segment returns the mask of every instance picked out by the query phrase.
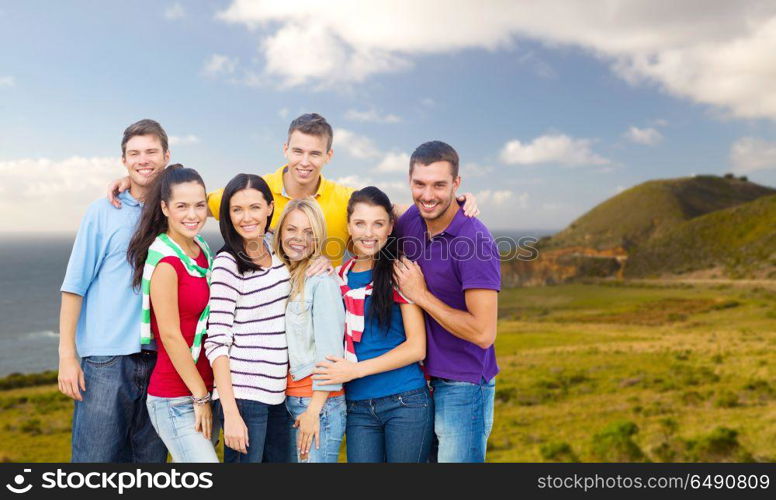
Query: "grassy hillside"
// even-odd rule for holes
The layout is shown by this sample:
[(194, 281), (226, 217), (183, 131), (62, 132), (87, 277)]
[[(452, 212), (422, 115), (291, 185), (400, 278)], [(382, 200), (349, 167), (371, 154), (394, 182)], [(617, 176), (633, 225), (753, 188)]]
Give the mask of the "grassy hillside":
[[(501, 372), (497, 379), (495, 422), (489, 443), (489, 461), (776, 461), (776, 309), (776, 289), (722, 285), (695, 285), (631, 284), (616, 282), (603, 285), (578, 284), (550, 287), (507, 289), (501, 292), (497, 351)], [(0, 461), (68, 461), (72, 404), (44, 376), (37, 387), (10, 388), (24, 384), (21, 377), (0, 391)]]
[(776, 194), (776, 190), (738, 179), (713, 176), (697, 176), (686, 178), (648, 181), (627, 190), (605, 201), (574, 221), (569, 227), (541, 243), (544, 248), (549, 249), (579, 246), (601, 249), (620, 247), (630, 250), (653, 237), (658, 237), (685, 221), (708, 213), (745, 203), (766, 195)]
[(496, 420), (490, 442), (490, 461), (776, 461), (776, 452), (776, 290), (722, 286), (692, 286), (626, 285), (621, 282), (604, 286), (580, 285), (509, 289), (500, 295), (501, 317), (497, 350), (502, 372), (498, 379)]
[[(767, 268), (776, 269), (776, 195), (761, 198), (745, 204), (711, 213), (677, 224), (634, 250), (629, 257), (625, 270), (627, 276), (647, 276), (668, 273), (682, 273), (719, 266), (730, 277), (746, 277), (760, 269)], [(776, 277), (771, 270), (770, 278)]]

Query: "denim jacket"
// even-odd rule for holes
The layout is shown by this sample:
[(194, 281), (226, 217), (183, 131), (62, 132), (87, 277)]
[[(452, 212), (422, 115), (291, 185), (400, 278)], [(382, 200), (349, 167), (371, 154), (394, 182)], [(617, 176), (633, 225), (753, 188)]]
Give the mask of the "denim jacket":
[[(300, 380), (312, 374), (317, 362), (326, 361), (326, 355), (342, 357), (344, 353), (344, 322), (345, 314), (339, 286), (333, 277), (325, 275), (306, 278), (303, 295), (288, 300), (285, 319), (290, 371), (293, 380)], [(328, 391), (337, 391), (342, 389), (342, 384), (322, 385), (313, 379), (313, 390)]]

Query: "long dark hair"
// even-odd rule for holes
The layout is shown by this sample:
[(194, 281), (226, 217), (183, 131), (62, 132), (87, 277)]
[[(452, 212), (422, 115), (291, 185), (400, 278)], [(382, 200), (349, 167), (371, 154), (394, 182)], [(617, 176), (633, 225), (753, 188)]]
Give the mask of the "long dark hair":
[(393, 304), (393, 292), (394, 288), (393, 275), (393, 264), (399, 257), (399, 246), (395, 231), (395, 219), (392, 205), (387, 195), (376, 186), (368, 186), (351, 194), (347, 207), (347, 220), (350, 221), (355, 205), (361, 203), (384, 208), (388, 215), (390, 223), (394, 225), (394, 229), (388, 237), (386, 242), (374, 259), (372, 296), (370, 313), (376, 316), (380, 325), (387, 328), (390, 324)]
[[(231, 221), (230, 210), (230, 200), (236, 193), (245, 189), (255, 189), (261, 192), (268, 205), (274, 201), (270, 188), (264, 179), (257, 175), (240, 173), (230, 180), (223, 192), (219, 212), (219, 225), (224, 244), (218, 252), (227, 252), (236, 259), (239, 274), (244, 274), (249, 271), (256, 271), (262, 269), (247, 256), (243, 239), (237, 231)], [(265, 227), (265, 234), (269, 229), (275, 209), (268, 215)]]
[(195, 182), (199, 184), (205, 189), (204, 181), (195, 169), (187, 168), (180, 164), (172, 164), (159, 173), (149, 188), (144, 204), (141, 217), (137, 228), (129, 244), (127, 255), (128, 260), (133, 268), (133, 275), (132, 284), (135, 289), (139, 289), (141, 285), (143, 272), (149, 248), (158, 235), (164, 233), (168, 230), (168, 220), (161, 209), (161, 202), (170, 203), (172, 188), (176, 185), (188, 182)]

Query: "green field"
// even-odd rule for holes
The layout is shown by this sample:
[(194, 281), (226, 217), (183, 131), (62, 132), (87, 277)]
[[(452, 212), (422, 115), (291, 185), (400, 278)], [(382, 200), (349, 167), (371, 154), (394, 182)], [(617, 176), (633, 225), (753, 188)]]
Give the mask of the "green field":
[[(776, 286), (688, 285), (657, 283), (651, 284), (616, 283), (509, 289), (502, 292), (497, 350), (501, 373), (497, 379), (495, 422), (489, 444), (489, 461), (776, 461)], [(71, 403), (57, 392), (54, 384), (0, 391), (0, 461), (68, 461)]]

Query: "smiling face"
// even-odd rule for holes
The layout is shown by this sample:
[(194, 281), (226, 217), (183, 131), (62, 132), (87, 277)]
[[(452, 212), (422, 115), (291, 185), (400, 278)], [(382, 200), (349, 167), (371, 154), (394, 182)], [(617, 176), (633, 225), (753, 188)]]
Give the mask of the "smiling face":
[(246, 241), (252, 241), (262, 238), (266, 231), (267, 220), (274, 208), (274, 203), (267, 203), (261, 191), (251, 188), (236, 191), (231, 198), (229, 204), (229, 212), (231, 222), (237, 233)]
[(303, 188), (311, 188), (317, 185), (322, 167), (332, 158), (333, 151), (327, 148), (327, 138), (323, 136), (311, 135), (295, 130), (290, 136), (288, 141), (282, 148), (287, 160), (288, 172), (293, 183)]
[(279, 233), (283, 251), (291, 262), (305, 260), (313, 253), (315, 246), (315, 240), (314, 231), (307, 215), (299, 209), (287, 213)]
[(193, 239), (203, 227), (207, 219), (207, 203), (205, 189), (199, 182), (185, 182), (172, 186), (170, 200), (161, 202), (162, 211), (167, 218), (169, 231), (176, 233), (186, 239)]
[(129, 139), (125, 147), (125, 151), (122, 157), (122, 162), (128, 171), (130, 182), (141, 187), (148, 187), (156, 175), (163, 170), (169, 161), (170, 155), (169, 151), (164, 151), (160, 139), (155, 135), (136, 135)]
[(439, 161), (424, 165), (416, 162), (410, 176), (410, 184), (413, 200), (423, 218), (428, 222), (442, 217), (455, 199), (456, 193), (461, 181), (460, 177), (453, 178), (452, 167), (448, 161)]
[(355, 203), (352, 213), (348, 221), (348, 231), (352, 240), (354, 254), (361, 258), (375, 257), (386, 243), (393, 229), (393, 225), (389, 215), (383, 207), (362, 203)]

